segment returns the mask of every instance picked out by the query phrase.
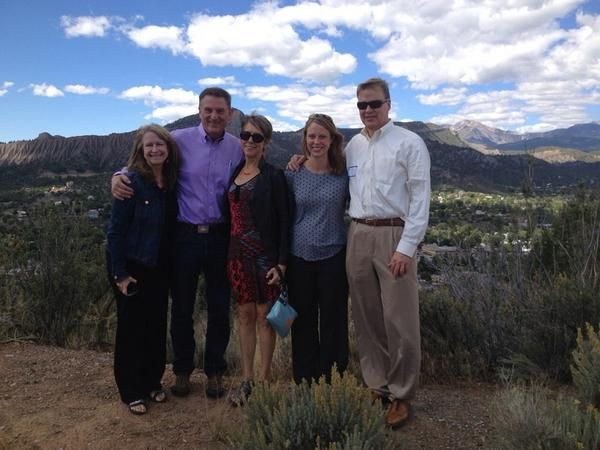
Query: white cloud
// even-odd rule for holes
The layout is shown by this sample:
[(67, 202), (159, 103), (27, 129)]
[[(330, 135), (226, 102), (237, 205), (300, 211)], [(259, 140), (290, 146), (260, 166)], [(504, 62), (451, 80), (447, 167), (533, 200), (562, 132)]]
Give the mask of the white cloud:
[(546, 123), (541, 122), (543, 123), (539, 123), (532, 125), (527, 126), (519, 127), (515, 130), (516, 132), (521, 134), (528, 133), (532, 133), (545, 132), (550, 131), (556, 128), (557, 127), (550, 124)]
[[(470, 24), (467, 28), (457, 22), (465, 19), (461, 17), (454, 18), (455, 11), (448, 11), (448, 14), (432, 22), (426, 22), (425, 17), (413, 16), (415, 23), (403, 29), (398, 29), (381, 48), (373, 52), (370, 56), (378, 65), (381, 71), (395, 77), (406, 77), (415, 88), (434, 88), (442, 84), (474, 84), (521, 78), (539, 70), (538, 63), (545, 52), (564, 37), (564, 33), (549, 23), (539, 25), (540, 29), (507, 30), (503, 35), (501, 27), (495, 28), (485, 22), (486, 16), (492, 15), (493, 5), (477, 8), (481, 21)], [(496, 17), (494, 23), (498, 25)]]
[(241, 86), (242, 84), (235, 79), (235, 76), (227, 76), (223, 77), (211, 77), (203, 78), (198, 80), (198, 84), (202, 86)]
[(185, 48), (185, 43), (182, 38), (182, 30), (174, 26), (157, 26), (152, 25), (139, 28), (131, 28), (126, 31), (127, 36), (140, 47), (147, 48), (158, 48), (170, 50), (174, 54), (182, 53)]
[(145, 119), (150, 120), (157, 120), (161, 123), (167, 123), (198, 112), (197, 104), (192, 105), (178, 104), (173, 104), (155, 108), (151, 113), (145, 116)]
[[(459, 109), (452, 114), (431, 117), (431, 121), (436, 123), (451, 124), (465, 119), (478, 121), (494, 127), (511, 129), (515, 128), (522, 131), (528, 130), (557, 128), (566, 127), (576, 123), (581, 123), (589, 120), (586, 111), (586, 106), (590, 104), (600, 104), (600, 91), (590, 97), (582, 96), (577, 86), (567, 82), (560, 82), (554, 83), (541, 82), (537, 83), (523, 83), (513, 90), (481, 92), (466, 96)], [(540, 122), (532, 124), (526, 124), (528, 119), (535, 118)]]
[(180, 88), (168, 89), (164, 89), (158, 86), (150, 86), (146, 85), (132, 87), (122, 92), (118, 97), (132, 101), (140, 101), (154, 109), (144, 117), (149, 120), (157, 120), (161, 123), (165, 123), (198, 112), (198, 100), (197, 96), (194, 92), (185, 90)]
[(284, 121), (272, 117), (268, 115), (266, 115), (267, 118), (271, 123), (273, 127), (273, 130), (281, 132), (288, 131), (296, 131), (300, 128), (296, 125), (294, 125)]
[[(445, 121), (467, 118), (486, 122), (492, 126), (515, 127), (564, 126), (589, 119), (586, 108), (600, 103), (600, 16), (575, 11), (590, 0), (430, 0), (424, 2), (405, 0), (304, 0), (283, 7), (284, 2), (258, 0), (247, 13), (235, 15), (210, 15), (206, 13), (193, 15), (186, 26), (128, 26), (117, 28), (140, 47), (165, 49), (175, 54), (190, 54), (206, 66), (259, 68), (267, 74), (296, 80), (296, 84), (273, 86), (253, 86), (246, 88), (231, 75), (197, 80), (200, 86), (217, 85), (227, 87), (232, 94), (274, 104), (283, 119), (301, 125), (310, 112), (328, 112), (343, 126), (360, 126), (354, 103), (354, 90), (338, 84), (341, 77), (354, 71), (359, 63), (344, 38), (360, 39), (356, 52), (365, 45), (371, 48), (370, 58), (380, 73), (391, 81), (406, 80), (411, 87), (426, 90), (416, 97), (424, 105), (453, 107), (451, 114), (435, 116), (432, 120)], [(62, 20), (67, 36), (103, 35), (118, 18), (76, 17), (63, 16)], [(169, 108), (180, 103), (157, 99), (151, 92), (146, 92), (145, 102), (157, 108)], [(566, 27), (560, 20), (575, 14), (575, 22)], [(156, 114), (170, 114), (167, 109)], [(531, 126), (531, 120), (540, 122)]]
[(291, 127), (298, 123), (297, 129), (302, 127), (310, 114), (315, 113), (324, 113), (330, 115), (338, 127), (361, 127), (359, 116), (355, 104), (355, 86), (332, 87), (308, 86), (296, 84), (287, 86), (250, 86), (245, 89), (245, 97), (255, 101), (259, 107), (262, 102), (274, 103), (278, 115), (292, 121)]
[(9, 88), (13, 86), (14, 84), (14, 82), (8, 81), (4, 81), (0, 87), (0, 97), (1, 97), (8, 93)]
[(152, 106), (163, 103), (169, 104), (190, 105), (195, 105), (197, 109), (197, 97), (194, 92), (185, 90), (180, 88), (168, 89), (163, 89), (158, 86), (151, 86), (145, 85), (143, 86), (138, 86), (127, 89), (120, 94), (120, 97), (124, 99), (136, 101), (142, 101), (146, 104)]
[(55, 97), (64, 96), (64, 93), (59, 89), (53, 85), (43, 83), (41, 84), (31, 84), (30, 86), (34, 95), (38, 96), (51, 97)]
[[(486, 58), (480, 52), (476, 58), (496, 61), (496, 52), (505, 42), (514, 47), (521, 44), (516, 39), (521, 39), (525, 47), (521, 52), (516, 51), (506, 52), (500, 60), (504, 60), (504, 64), (495, 64), (484, 70), (471, 63), (473, 78), (479, 84), (479, 88), (485, 88), (485, 83), (502, 80), (514, 80), (514, 88), (502, 91), (490, 91), (465, 98), (458, 111), (451, 115), (433, 117), (432, 120), (447, 123), (459, 117), (482, 121), (486, 120), (489, 125), (501, 127), (515, 127), (521, 131), (544, 130), (590, 121), (588, 110), (590, 105), (600, 105), (600, 15), (593, 16), (580, 13), (576, 13), (576, 24), (572, 29), (559, 30), (555, 21), (569, 6), (573, 7), (577, 2), (555, 1), (533, 6), (528, 12), (523, 12), (523, 19), (536, 10), (540, 25), (529, 33), (524, 26), (521, 30), (514, 22), (509, 32), (516, 33), (514, 37), (502, 32), (495, 38), (501, 41), (497, 43), (490, 41), (489, 55), (495, 56)], [(424, 76), (414, 81), (430, 83), (438, 80), (424, 72)], [(435, 99), (442, 94), (437, 92), (429, 96), (420, 96), (420, 100)], [(451, 74), (444, 82), (458, 81)], [(513, 65), (520, 69), (511, 71), (507, 65)], [(463, 59), (466, 69), (470, 63)], [(537, 42), (537, 50), (533, 50)]]
[(100, 94), (101, 95), (108, 94), (111, 89), (104, 87), (99, 87), (87, 86), (79, 84), (70, 84), (65, 86), (64, 87), (64, 91), (75, 94), (84, 95)]
[(516, 126), (524, 125), (526, 120), (526, 114), (522, 111), (520, 102), (518, 102), (514, 91), (495, 91), (491, 92), (480, 92), (467, 96), (462, 106), (456, 113), (440, 116), (431, 117), (431, 121), (435, 123), (446, 124), (452, 124), (462, 120), (475, 120), (490, 126), (501, 128), (513, 128)]
[(465, 99), (468, 89), (463, 87), (464, 88), (446, 88), (438, 93), (429, 95), (417, 95), (418, 100), (423, 104), (428, 105), (455, 105), (462, 102)]
[(65, 16), (61, 16), (61, 25), (64, 29), (65, 35), (70, 38), (73, 37), (103, 37), (111, 26), (109, 18), (105, 16), (81, 16), (77, 17)]
[(299, 79), (324, 82), (334, 80), (341, 75), (349, 73), (355, 69), (357, 62), (355, 57), (348, 53), (339, 53), (332, 46), (330, 42), (314, 36), (303, 40), (289, 22), (278, 20), (276, 7), (265, 6), (260, 10), (253, 10), (246, 14), (235, 16), (210, 16), (201, 14), (194, 17), (188, 27), (187, 36), (189, 40), (188, 51), (200, 60), (204, 65), (245, 67), (260, 66), (269, 74)]

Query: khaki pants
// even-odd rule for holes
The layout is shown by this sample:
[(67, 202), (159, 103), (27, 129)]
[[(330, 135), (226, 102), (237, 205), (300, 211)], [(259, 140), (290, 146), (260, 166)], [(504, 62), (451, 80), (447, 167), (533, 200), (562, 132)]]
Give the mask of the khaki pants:
[(394, 278), (387, 266), (401, 237), (403, 227), (377, 227), (352, 222), (349, 229), (346, 265), (352, 304), (352, 312), (358, 339), (358, 347), (362, 374), (366, 385), (388, 397), (410, 400), (413, 396), (417, 387), (421, 358), (418, 289), (415, 258), (404, 276)]

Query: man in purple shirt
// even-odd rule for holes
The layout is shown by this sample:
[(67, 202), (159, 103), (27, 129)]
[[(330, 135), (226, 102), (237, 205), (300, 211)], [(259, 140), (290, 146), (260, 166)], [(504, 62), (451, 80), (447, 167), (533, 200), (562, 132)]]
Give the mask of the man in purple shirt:
[[(179, 210), (177, 231), (174, 244), (173, 267), (171, 286), (172, 305), (171, 314), (171, 334), (175, 358), (173, 368), (177, 381), (170, 389), (175, 396), (187, 396), (190, 391), (190, 375), (194, 368), (195, 343), (193, 325), (193, 313), (199, 275), (204, 273), (207, 310), (207, 324), (204, 359), (204, 371), (208, 378), (206, 393), (211, 398), (221, 397), (226, 392), (221, 378), (226, 369), (224, 354), (229, 341), (230, 290), (226, 272), (226, 264), (229, 235), (229, 227), (225, 205), (225, 195), (231, 173), (243, 157), (238, 139), (224, 130), (233, 115), (230, 93), (220, 88), (207, 88), (199, 95), (199, 107), (200, 125), (171, 132), (180, 149), (180, 170), (178, 179), (177, 194)], [(118, 198), (128, 197), (132, 193), (123, 174), (113, 177), (113, 195)]]

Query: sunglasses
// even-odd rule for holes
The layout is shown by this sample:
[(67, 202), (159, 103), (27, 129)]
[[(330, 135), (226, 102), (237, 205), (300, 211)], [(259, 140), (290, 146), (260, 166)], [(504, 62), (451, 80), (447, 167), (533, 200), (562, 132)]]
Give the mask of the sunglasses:
[(260, 143), (264, 141), (264, 136), (258, 133), (251, 133), (247, 131), (242, 131), (240, 134), (240, 139), (244, 140), (242, 141), (248, 141), (251, 137), (253, 142), (254, 143)]
[(383, 104), (388, 102), (387, 98), (386, 100), (379, 100), (365, 101), (357, 102), (357, 106), (359, 110), (366, 110), (368, 106), (372, 109), (376, 109), (380, 108)]

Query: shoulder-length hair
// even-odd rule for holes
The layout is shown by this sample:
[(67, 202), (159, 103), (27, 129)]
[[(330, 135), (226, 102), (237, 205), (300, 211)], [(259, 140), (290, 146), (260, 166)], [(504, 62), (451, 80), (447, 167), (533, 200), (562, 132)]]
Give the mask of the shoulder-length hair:
[(263, 134), (265, 141), (265, 152), (269, 143), (271, 142), (273, 133), (273, 128), (271, 122), (264, 116), (253, 112), (249, 115), (247, 115), (242, 118), (241, 125), (242, 130), (248, 124), (252, 125), (259, 130)]
[(162, 171), (163, 179), (168, 190), (174, 189), (177, 181), (179, 166), (179, 149), (177, 144), (167, 129), (157, 124), (150, 124), (139, 128), (135, 136), (130, 155), (127, 164), (128, 169), (135, 171), (146, 180), (150, 182), (154, 182), (154, 175), (152, 170), (144, 158), (143, 145), (143, 137), (148, 132), (153, 132), (162, 140), (167, 144), (168, 152), (168, 156), (163, 166)]
[(305, 124), (303, 129), (301, 146), (302, 146), (303, 153), (307, 158), (311, 156), (307, 145), (306, 139), (308, 127), (313, 123), (320, 125), (328, 131), (331, 137), (332, 141), (328, 151), (328, 161), (331, 167), (332, 171), (335, 175), (342, 175), (346, 169), (345, 159), (342, 151), (343, 143), (343, 136), (337, 129), (331, 117), (325, 114), (319, 114), (311, 114)]

